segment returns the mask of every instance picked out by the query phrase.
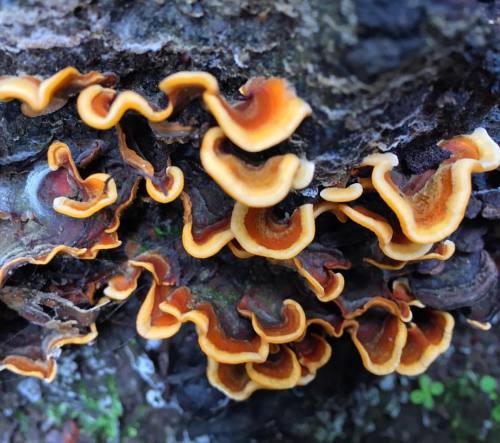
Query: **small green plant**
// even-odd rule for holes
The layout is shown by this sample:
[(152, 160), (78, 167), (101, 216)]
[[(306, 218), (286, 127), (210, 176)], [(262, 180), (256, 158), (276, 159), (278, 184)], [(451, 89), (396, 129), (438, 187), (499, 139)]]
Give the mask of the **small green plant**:
[[(61, 426), (66, 420), (71, 419), (76, 421), (82, 433), (92, 438), (92, 441), (100, 442), (103, 441), (117, 441), (120, 434), (120, 419), (123, 413), (123, 407), (119, 397), (116, 381), (111, 376), (106, 379), (106, 389), (102, 397), (96, 399), (82, 383), (79, 391), (81, 403), (73, 405), (67, 403), (51, 404), (45, 406), (47, 416), (55, 426)], [(133, 436), (134, 429), (127, 429), (126, 432), (129, 437)]]
[(108, 377), (106, 385), (109, 401), (102, 402), (92, 397), (83, 385), (80, 389), (80, 394), (87, 412), (77, 415), (76, 419), (81, 427), (83, 432), (91, 436), (103, 439), (107, 441), (111, 440), (115, 440), (119, 437), (120, 424), (119, 420), (123, 412), (123, 408), (118, 393), (116, 382), (113, 377)]
[(480, 390), (487, 394), (492, 401), (496, 401), (498, 397), (497, 394), (497, 383), (496, 379), (489, 375), (484, 375), (480, 378), (479, 383)]
[(419, 389), (413, 390), (410, 394), (410, 399), (413, 404), (420, 405), (429, 410), (434, 408), (434, 398), (442, 395), (444, 391), (444, 385), (440, 382), (432, 380), (428, 375), (424, 374), (419, 377)]
[(182, 231), (182, 227), (178, 225), (172, 225), (162, 226), (158, 225), (153, 227), (153, 229), (157, 237), (162, 238), (172, 237), (176, 237), (180, 235)]

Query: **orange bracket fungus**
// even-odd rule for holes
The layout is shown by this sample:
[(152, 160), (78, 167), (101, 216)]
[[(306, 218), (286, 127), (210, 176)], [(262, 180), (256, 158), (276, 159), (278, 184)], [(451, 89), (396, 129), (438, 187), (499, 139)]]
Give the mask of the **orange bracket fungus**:
[(193, 208), (191, 199), (187, 193), (183, 193), (181, 196), (184, 208), (184, 224), (182, 232), (182, 239), (184, 247), (189, 254), (198, 258), (207, 258), (217, 253), (229, 242), (235, 237), (230, 228), (230, 221), (229, 217), (224, 217), (206, 226), (200, 227), (193, 219)]
[(296, 209), (286, 221), (278, 221), (274, 215), (272, 209), (264, 208), (250, 208), (240, 203), (236, 203), (233, 210), (231, 220), (231, 229), (236, 239), (245, 250), (253, 254), (276, 259), (291, 259), (301, 252), (314, 239), (315, 227), (313, 205), (307, 203)]
[[(64, 144), (54, 143), (49, 151), (49, 165), (41, 160), (25, 172), (21, 174), (5, 168), (0, 175), (1, 198), (0, 209), (5, 215), (0, 221), (0, 283), (4, 282), (9, 272), (25, 263), (46, 264), (57, 254), (63, 253), (86, 259), (95, 258), (99, 250), (114, 248), (121, 244), (118, 238), (119, 217), (123, 209), (131, 203), (136, 188), (134, 182), (129, 179), (123, 182), (119, 196), (111, 196), (115, 202), (95, 212), (91, 202), (85, 212), (77, 211), (91, 201), (100, 206), (100, 198), (107, 198), (108, 181), (103, 180), (98, 176), (95, 186), (100, 186), (104, 194), (87, 202), (81, 202), (74, 200), (75, 195), (90, 196), (88, 189), (89, 182), (81, 180), (67, 148)], [(55, 200), (62, 202), (62, 206), (71, 207), (75, 203), (77, 213), (85, 218), (70, 217), (58, 213), (53, 208)], [(49, 167), (52, 161), (52, 166), (57, 164), (66, 166), (55, 169)], [(116, 189), (112, 185), (111, 192)]]
[(380, 375), (395, 372), (407, 375), (417, 375), (425, 371), (432, 362), (449, 347), (454, 325), (454, 320), (450, 313), (428, 308), (412, 295), (406, 281), (395, 280), (392, 291), (388, 296), (375, 296), (359, 307), (349, 311), (345, 316), (344, 328), (349, 332), (354, 344), (358, 350), (365, 368), (371, 372)]
[(336, 250), (332, 250), (313, 244), (299, 254), (293, 259), (293, 263), (299, 274), (305, 278), (308, 284), (319, 300), (326, 302), (333, 300), (341, 294), (345, 283), (343, 275), (337, 272), (333, 272), (333, 269), (350, 269), (351, 263), (343, 257), (340, 251)]
[(383, 375), (395, 371), (399, 364), (407, 336), (407, 330), (400, 317), (397, 305), (384, 300), (375, 298), (349, 315), (345, 326), (350, 334), (354, 344), (358, 350), (365, 368), (374, 374)]
[(217, 94), (218, 90), (217, 80), (209, 74), (202, 72), (180, 72), (167, 77), (160, 82), (159, 88), (168, 96), (169, 102), (167, 107), (162, 110), (151, 104), (138, 93), (131, 91), (126, 91), (118, 93), (114, 90), (109, 88), (104, 88), (98, 85), (91, 86), (82, 91), (79, 95), (77, 105), (80, 116), (87, 125), (97, 129), (109, 129), (116, 125), (127, 111), (135, 111), (142, 115), (152, 122), (160, 122), (169, 118), (178, 106), (182, 106), (187, 101), (204, 91)]
[(295, 131), (305, 117), (311, 114), (311, 107), (305, 102), (296, 96), (293, 89), (286, 80), (278, 78), (265, 79), (258, 77), (250, 80), (240, 88), (240, 93), (244, 96), (244, 100), (231, 106), (222, 96), (206, 91), (203, 95), (203, 99), (209, 110), (215, 118), (226, 136), (236, 145), (249, 152), (258, 152), (269, 148), (285, 140)]
[(373, 167), (371, 178), (374, 187), (380, 196), (396, 215), (400, 223), (402, 231), (408, 239), (415, 243), (428, 244), (442, 240), (455, 231), (463, 218), (471, 192), (471, 174), (490, 171), (500, 167), (500, 147), (490, 138), (485, 129), (479, 128), (469, 134), (459, 136), (439, 142), (439, 146), (451, 154), (449, 158), (441, 163), (436, 170), (429, 170), (406, 181), (400, 175), (396, 177), (394, 169), (398, 166), (398, 158), (393, 154), (372, 154), (364, 159), (362, 165)]
[[(97, 331), (95, 322), (102, 305), (85, 309), (61, 296), (56, 292), (44, 292), (33, 289), (8, 286), (4, 286), (0, 291), (0, 299), (7, 308), (2, 314), (2, 328), (12, 328), (11, 337), (0, 344), (0, 370), (6, 369), (17, 374), (36, 377), (51, 382), (57, 373), (57, 350), (65, 345), (76, 344), (80, 345), (89, 343), (97, 337)], [(18, 331), (15, 330), (20, 318), (25, 322)], [(50, 314), (45, 310), (50, 307)], [(60, 288), (52, 288), (58, 291)]]
[(60, 142), (55, 142), (49, 147), (48, 156), (48, 165), (51, 170), (56, 171), (60, 168), (65, 168), (75, 183), (79, 192), (83, 197), (83, 202), (63, 196), (57, 197), (53, 200), (53, 207), (56, 212), (75, 218), (86, 218), (91, 216), (103, 208), (114, 203), (118, 197), (116, 185), (114, 179), (107, 174), (100, 173), (91, 175), (87, 179), (83, 180), (80, 176), (75, 164), (68, 146)]
[[(49, 380), (56, 374), (56, 350), (65, 344), (87, 344), (97, 336), (96, 320), (103, 307), (135, 298), (139, 305), (135, 325), (139, 336), (159, 341), (175, 336), (187, 322), (193, 324), (199, 346), (207, 359), (207, 377), (211, 384), (234, 400), (244, 400), (258, 390), (288, 389), (308, 384), (336, 352), (336, 341), (345, 334), (367, 370), (375, 374), (421, 374), (451, 345), (455, 309), (472, 324), (486, 329), (497, 308), (498, 254), (483, 241), (464, 240), (466, 228), (480, 223), (471, 219), (462, 224), (472, 190), (471, 174), (493, 171), (500, 166), (500, 149), (483, 128), (439, 142), (440, 160), (415, 171), (408, 164), (403, 147), (394, 152), (369, 153), (360, 164), (344, 159), (337, 174), (298, 137), (276, 148), (279, 153), (263, 152), (287, 140), (312, 110), (284, 78), (252, 78), (240, 89), (241, 99), (232, 104), (222, 96), (217, 79), (206, 72), (180, 72), (167, 76), (158, 85), (165, 102), (158, 106), (135, 91), (110, 89), (116, 76), (67, 68), (43, 81), (30, 77), (0, 77), (0, 101), (21, 100), (24, 115), (42, 115), (62, 108), (69, 96), (78, 92), (77, 109), (84, 127), (66, 127), (66, 116), (39, 150), (35, 146), (0, 161), (0, 299), (5, 306), (0, 314), (4, 328), (12, 328), (13, 336), (0, 344), (0, 368)], [(467, 217), (495, 217), (495, 206), (483, 214), (480, 206), (467, 211)], [(87, 126), (104, 131), (115, 127), (117, 134), (93, 131), (93, 149), (88, 150)], [(26, 277), (32, 264), (40, 271), (36, 284)], [(61, 260), (72, 272), (51, 273)], [(120, 228), (125, 207), (132, 206)], [(114, 248), (99, 258), (98, 251)]]
[(24, 114), (29, 117), (33, 117), (50, 113), (56, 111), (65, 105), (68, 97), (92, 85), (112, 85), (116, 80), (116, 76), (112, 74), (103, 74), (93, 71), (86, 74), (82, 74), (76, 69), (72, 67), (67, 67), (46, 80), (41, 80), (36, 77), (30, 76), (17, 77), (13, 76), (0, 76), (0, 101), (19, 100), (23, 102), (21, 109)]
[(284, 79), (276, 78), (267, 79), (257, 78), (249, 80), (240, 90), (245, 100), (231, 106), (219, 93), (217, 81), (210, 74), (202, 72), (180, 72), (167, 77), (161, 81), (159, 87), (167, 96), (169, 100), (168, 106), (162, 110), (151, 104), (138, 93), (131, 91), (118, 92), (98, 85), (89, 86), (80, 93), (77, 104), (79, 113), (83, 121), (90, 126), (97, 129), (109, 129), (116, 125), (127, 111), (132, 110), (138, 112), (152, 122), (160, 122), (168, 119), (177, 108), (202, 93), (204, 102), (228, 138), (239, 147), (249, 152), (259, 152), (277, 144), (289, 137), (297, 128), (305, 117), (311, 113), (310, 106), (295, 95), (293, 89)]
[(333, 187), (323, 189), (320, 194), (321, 198), (326, 201), (334, 203), (349, 202), (355, 200), (361, 196), (363, 192), (363, 187), (360, 183), (355, 183), (345, 188)]
[(307, 161), (301, 160), (293, 154), (280, 155), (272, 157), (262, 164), (257, 166), (249, 164), (232, 154), (225, 152), (223, 147), (225, 138), (223, 131), (219, 128), (210, 128), (205, 135), (200, 150), (200, 158), (204, 169), (225, 191), (229, 195), (242, 204), (252, 207), (267, 207), (272, 206), (283, 200), (292, 188), (297, 184), (302, 188), (307, 186), (312, 178), (312, 174), (305, 171), (309, 168)]
[(156, 174), (153, 165), (129, 147), (130, 135), (128, 139), (126, 132), (119, 123), (116, 127), (118, 138), (118, 144), (123, 161), (134, 169), (138, 174), (146, 179), (146, 189), (150, 197), (157, 202), (162, 203), (168, 203), (176, 199), (182, 191), (184, 186), (184, 176), (182, 170), (175, 166), (167, 166), (163, 174)]

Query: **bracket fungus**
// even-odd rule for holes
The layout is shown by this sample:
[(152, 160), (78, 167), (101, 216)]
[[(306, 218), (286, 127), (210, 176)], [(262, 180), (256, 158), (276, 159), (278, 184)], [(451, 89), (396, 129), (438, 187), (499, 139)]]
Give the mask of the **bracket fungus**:
[[(65, 344), (83, 344), (96, 338), (96, 316), (104, 305), (125, 301), (136, 294), (141, 300), (136, 319), (136, 331), (146, 339), (167, 339), (178, 333), (185, 322), (194, 324), (200, 348), (207, 357), (207, 376), (211, 384), (233, 399), (244, 400), (258, 389), (287, 389), (309, 383), (335, 352), (335, 340), (348, 334), (366, 369), (375, 374), (421, 374), (450, 345), (455, 321), (449, 311), (457, 309), (473, 324), (486, 327), (495, 310), (498, 283), (497, 252), (487, 253), (483, 240), (472, 246), (455, 232), (463, 219), (472, 189), (471, 174), (492, 171), (500, 166), (500, 149), (483, 128), (438, 143), (444, 152), (434, 164), (410, 171), (400, 166), (395, 152), (369, 154), (360, 164), (345, 165), (345, 175), (326, 177), (318, 162), (309, 161), (296, 151), (296, 143), (280, 146), (280, 153), (262, 152), (288, 139), (312, 110), (283, 78), (251, 78), (240, 90), (243, 97), (232, 105), (222, 95), (216, 78), (206, 72), (178, 72), (160, 81), (159, 88), (169, 102), (158, 107), (137, 92), (110, 89), (116, 76), (66, 68), (43, 82), (32, 77), (0, 77), (0, 100), (21, 100), (23, 113), (33, 116), (55, 111), (75, 92), (79, 117), (90, 127), (103, 130), (116, 127), (117, 139), (99, 132), (99, 152), (83, 153), (74, 141), (47, 143), (47, 160), (36, 154), (11, 163), (5, 159), (0, 172), (0, 286), (14, 284), (0, 288), (0, 298), (6, 306), (1, 314), (5, 324), (29, 325), (11, 344), (0, 345), (0, 367), (50, 380), (55, 376), (54, 351)], [(90, 264), (75, 259), (95, 259), (101, 249), (118, 249), (106, 258), (112, 265), (95, 280), (75, 271), (81, 280), (59, 286), (47, 276), (36, 290), (17, 278), (22, 264), (47, 265), (60, 252), (87, 270)], [(199, 96), (211, 115), (199, 122), (201, 112), (175, 123), (168, 120)], [(136, 209), (120, 231), (127, 240), (122, 247), (117, 233), (123, 210), (131, 204)], [(59, 309), (53, 319), (44, 310), (46, 300)], [(494, 207), (471, 216), (494, 217)], [(202, 139), (199, 154), (188, 143)], [(141, 177), (145, 179), (145, 193), (137, 188)], [(317, 218), (326, 211), (334, 215), (321, 220)], [(91, 173), (84, 180), (78, 169)], [(338, 185), (318, 190), (325, 183)], [(291, 145), (296, 153), (285, 151)]]
[[(103, 208), (116, 202), (118, 196), (116, 185), (114, 179), (107, 174), (102, 173), (94, 174), (83, 180), (80, 175), (72, 157), (71, 152), (66, 144), (59, 142), (55, 142), (49, 147), (48, 154), (48, 166), (52, 171), (56, 171), (60, 168), (66, 168), (68, 176), (72, 178), (80, 194), (82, 194), (82, 201), (69, 198), (65, 196), (56, 197), (53, 201), (53, 207), (56, 212), (75, 218), (86, 218), (91, 216)], [(68, 187), (71, 187), (71, 181), (68, 180)]]
[[(47, 264), (57, 254), (64, 253), (84, 259), (95, 258), (99, 250), (115, 248), (121, 244), (117, 232), (120, 223), (119, 218), (122, 210), (131, 203), (136, 191), (136, 184), (131, 180), (125, 181), (118, 196), (115, 185), (109, 185), (110, 179), (98, 174), (82, 181), (66, 145), (56, 142), (48, 151), (48, 164), (40, 160), (22, 173), (13, 174), (7, 167), (0, 176), (0, 187), (1, 197), (0, 210), (4, 215), (0, 221), (0, 284), (4, 282), (9, 272), (24, 263)], [(73, 199), (75, 195), (91, 196), (90, 200), (81, 202)], [(92, 184), (104, 193), (90, 191)], [(63, 212), (69, 212), (71, 216), (59, 214), (64, 206)], [(64, 163), (65, 167), (55, 167)]]
[(198, 258), (206, 258), (214, 255), (219, 251), (235, 237), (230, 228), (230, 220), (229, 216), (224, 217), (203, 226), (193, 218), (193, 207), (191, 199), (187, 193), (182, 193), (181, 197), (184, 209), (184, 224), (182, 232), (182, 239), (183, 245), (187, 252), (191, 255)]
[(336, 203), (349, 202), (355, 200), (361, 196), (363, 192), (363, 186), (359, 183), (354, 183), (344, 188), (334, 187), (325, 188), (321, 191), (320, 195), (322, 199), (329, 202)]
[(311, 114), (312, 110), (308, 104), (297, 96), (286, 80), (278, 78), (267, 79), (260, 77), (250, 80), (240, 88), (240, 93), (244, 96), (244, 100), (231, 106), (222, 96), (206, 91), (203, 96), (204, 101), (226, 136), (236, 145), (249, 152), (259, 152), (269, 148), (285, 140), (295, 131), (305, 117)]
[(0, 300), (5, 304), (2, 313), (2, 328), (8, 332), (8, 339), (3, 341), (0, 345), (0, 370), (7, 370), (21, 375), (36, 377), (49, 382), (53, 380), (56, 375), (58, 350), (67, 345), (82, 345), (93, 341), (97, 336), (96, 319), (105, 303), (98, 303), (94, 306), (88, 307), (89, 295), (95, 286), (93, 282), (87, 280), (85, 284), (87, 294), (80, 300), (70, 301), (64, 292), (63, 288), (52, 285), (50, 293), (26, 287), (5, 286), (0, 289)]
[(354, 344), (358, 350), (365, 368), (374, 374), (381, 375), (396, 371), (404, 375), (417, 375), (423, 372), (434, 362), (437, 357), (448, 349), (451, 341), (454, 325), (453, 316), (447, 312), (428, 308), (412, 295), (406, 282), (396, 280), (393, 285), (392, 293), (389, 297), (375, 296), (361, 306), (346, 313), (343, 328), (349, 332)]
[(299, 274), (305, 278), (308, 284), (320, 301), (327, 302), (336, 299), (341, 293), (344, 287), (345, 282), (342, 274), (337, 272), (333, 272), (334, 269), (351, 269), (351, 263), (337, 250), (329, 250), (318, 245), (313, 244), (295, 257), (292, 261)]
[(203, 139), (200, 150), (200, 158), (205, 171), (223, 188), (226, 193), (239, 202), (249, 207), (270, 207), (284, 199), (292, 188), (305, 188), (312, 179), (312, 175), (309, 171), (311, 168), (306, 160), (301, 160), (294, 154), (279, 155), (272, 157), (262, 164), (257, 166), (248, 163), (234, 155), (224, 151), (224, 145), (225, 137), (223, 132), (219, 127), (208, 129)]
[(93, 71), (86, 74), (81, 74), (78, 70), (73, 67), (67, 67), (47, 79), (42, 81), (36, 77), (30, 76), (24, 76), (20, 77), (12, 76), (0, 76), (0, 101), (19, 100), (23, 102), (21, 109), (24, 114), (29, 117), (34, 117), (50, 113), (56, 111), (65, 105), (68, 97), (92, 85), (110, 85), (114, 84), (116, 80), (116, 75), (107, 73), (103, 74)]
[(181, 169), (175, 166), (167, 166), (164, 172), (156, 175), (153, 165), (134, 151), (129, 145), (126, 132), (118, 123), (116, 127), (118, 138), (118, 144), (123, 161), (134, 169), (139, 175), (144, 177), (146, 181), (146, 189), (149, 196), (158, 203), (168, 203), (178, 198), (184, 187), (184, 175)]
[(187, 101), (195, 97), (205, 90), (218, 94), (217, 80), (209, 74), (202, 72), (190, 72), (186, 71), (173, 74), (162, 80), (159, 85), (160, 90), (168, 96), (169, 102), (165, 109), (160, 109), (156, 106), (151, 104), (139, 94), (133, 91), (125, 91), (118, 93), (114, 90), (109, 88), (104, 88), (98, 85), (91, 86), (82, 91), (79, 95), (77, 105), (80, 116), (86, 124), (94, 128), (104, 130), (109, 129), (117, 124), (127, 111), (134, 110), (152, 122), (160, 122), (169, 118), (178, 106), (182, 106)]
[(234, 207), (231, 218), (231, 229), (237, 241), (246, 251), (256, 255), (277, 259), (292, 259), (313, 241), (315, 232), (313, 204), (305, 204), (296, 209), (288, 219), (283, 221), (277, 220), (273, 213), (272, 208), (251, 208), (237, 202)]
[(395, 178), (394, 170), (398, 165), (398, 158), (393, 154), (373, 154), (363, 159), (362, 166), (373, 167), (371, 178), (374, 187), (380, 196), (396, 215), (400, 223), (403, 232), (410, 241), (422, 244), (434, 243), (444, 239), (456, 230), (463, 218), (471, 193), (471, 177), (473, 173), (492, 171), (500, 166), (500, 147), (490, 138), (485, 129), (479, 128), (470, 133), (439, 142), (439, 146), (449, 152), (451, 156), (442, 162), (436, 170), (430, 170), (411, 178), (405, 183), (401, 177)]
[(188, 101), (201, 94), (206, 105), (228, 138), (241, 148), (250, 152), (258, 152), (277, 144), (289, 137), (295, 130), (306, 116), (312, 112), (308, 104), (296, 96), (293, 90), (284, 79), (274, 78), (269, 79), (257, 78), (250, 80), (239, 90), (247, 99), (232, 106), (220, 95), (217, 80), (208, 73), (187, 71), (173, 74), (162, 80), (159, 85), (160, 90), (167, 95), (169, 102), (165, 109), (159, 109), (133, 90), (118, 93), (114, 90), (97, 85), (89, 86), (79, 94), (77, 105), (80, 116), (85, 123), (94, 128), (103, 130), (111, 128), (117, 124), (126, 112), (132, 110), (137, 112), (152, 122), (160, 122), (169, 118), (177, 109)]

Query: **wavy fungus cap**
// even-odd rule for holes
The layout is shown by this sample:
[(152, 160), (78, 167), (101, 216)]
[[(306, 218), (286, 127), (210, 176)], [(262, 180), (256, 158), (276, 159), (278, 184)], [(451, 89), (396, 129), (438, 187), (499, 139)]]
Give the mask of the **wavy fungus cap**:
[(485, 129), (479, 128), (470, 133), (439, 142), (439, 146), (451, 153), (451, 157), (443, 162), (435, 171), (431, 170), (424, 173), (416, 180), (402, 189), (394, 182), (391, 173), (398, 164), (398, 158), (393, 154), (371, 154), (363, 160), (362, 166), (372, 166), (372, 183), (380, 196), (396, 215), (407, 238), (416, 243), (430, 244), (444, 239), (456, 230), (463, 218), (471, 192), (471, 174), (490, 171), (500, 167), (500, 147), (490, 138)]
[(56, 197), (53, 201), (53, 206), (55, 211), (68, 216), (76, 218), (87, 218), (104, 208), (115, 203), (118, 197), (116, 185), (114, 180), (110, 175), (102, 173), (94, 174), (83, 180), (80, 175), (72, 157), (71, 152), (68, 146), (61, 142), (55, 142), (49, 147), (48, 154), (48, 165), (51, 170), (56, 171), (60, 168), (66, 168), (77, 183), (81, 189), (80, 193), (83, 194), (83, 200), (81, 201), (62, 196)]
[(206, 172), (223, 188), (226, 193), (239, 202), (249, 207), (269, 207), (281, 202), (296, 184), (302, 188), (307, 186), (312, 179), (312, 173), (310, 173), (307, 161), (301, 160), (294, 154), (279, 155), (272, 157), (265, 162), (257, 166), (248, 163), (234, 155), (224, 151), (223, 145), (225, 138), (223, 131), (216, 127), (208, 130), (203, 139), (200, 151), (201, 162)]
[(78, 70), (73, 67), (67, 67), (47, 79), (42, 81), (35, 77), (31, 76), (18, 77), (12, 76), (0, 76), (0, 101), (8, 101), (17, 99), (23, 102), (21, 109), (24, 114), (29, 117), (33, 117), (50, 113), (59, 109), (66, 104), (67, 97), (91, 85), (101, 84), (106, 85), (113, 84), (116, 80), (116, 76), (112, 74), (103, 74), (93, 71), (86, 74), (81, 74)]
[(234, 144), (249, 152), (259, 152), (269, 148), (283, 141), (293, 134), (304, 118), (311, 114), (311, 107), (301, 99), (297, 97), (293, 89), (286, 80), (279, 78), (273, 78), (267, 79), (259, 77), (248, 81), (240, 90), (245, 99), (231, 106), (221, 95), (204, 92), (203, 98), (209, 110), (215, 118), (225, 134)]
[(302, 251), (314, 239), (315, 227), (313, 204), (306, 204), (296, 209), (286, 221), (281, 222), (276, 220), (271, 209), (263, 208), (249, 208), (237, 202), (234, 207), (231, 219), (231, 229), (236, 239), (245, 250), (253, 254), (276, 259), (289, 259), (294, 257)]

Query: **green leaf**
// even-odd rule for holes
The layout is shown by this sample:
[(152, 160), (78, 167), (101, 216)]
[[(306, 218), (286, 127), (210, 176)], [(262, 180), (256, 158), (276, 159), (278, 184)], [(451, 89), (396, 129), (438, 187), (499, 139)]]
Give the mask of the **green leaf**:
[(481, 390), (486, 393), (491, 393), (497, 390), (497, 382), (495, 378), (489, 375), (485, 375), (481, 377), (479, 384)]
[(428, 375), (424, 374), (419, 377), (419, 384), (423, 391), (429, 391), (432, 380), (431, 379)]
[(426, 395), (420, 390), (415, 390), (410, 393), (410, 399), (413, 404), (420, 405), (424, 403)]
[(423, 405), (426, 409), (433, 409), (434, 405), (434, 401), (432, 397), (433, 396), (427, 395), (429, 396), (425, 396), (424, 400)]
[(433, 382), (430, 387), (430, 391), (433, 396), (438, 396), (442, 395), (444, 391), (444, 387), (443, 383), (439, 382)]
[(498, 423), (500, 423), (500, 404), (497, 404), (493, 409), (491, 413), (493, 420), (497, 422)]
[(160, 227), (158, 226), (156, 226), (153, 228), (156, 235), (161, 238), (161, 237), (165, 237), (167, 234), (167, 232)]
[(138, 432), (137, 428), (131, 426), (127, 428), (127, 436), (131, 438), (133, 438), (138, 436)]

